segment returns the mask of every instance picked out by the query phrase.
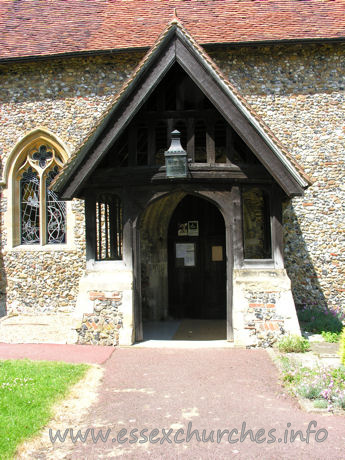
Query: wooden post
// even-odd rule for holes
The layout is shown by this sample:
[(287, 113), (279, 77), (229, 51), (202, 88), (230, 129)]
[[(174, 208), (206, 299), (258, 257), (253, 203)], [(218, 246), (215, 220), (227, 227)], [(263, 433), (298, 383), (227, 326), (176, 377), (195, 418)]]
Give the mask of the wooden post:
[(206, 131), (206, 143), (207, 161), (208, 163), (213, 164), (215, 163), (215, 147), (214, 122), (208, 118), (207, 122)]
[(243, 251), (243, 234), (242, 215), (242, 204), (240, 186), (233, 186), (231, 191), (232, 213), (232, 224), (233, 246), (234, 264), (234, 268), (240, 268), (243, 264), (243, 260), (244, 256)]
[(272, 257), (274, 260), (274, 264), (275, 268), (284, 268), (283, 243), (283, 237), (282, 214), (282, 195), (281, 191), (278, 186), (274, 185), (271, 190), (270, 197), (271, 230), (272, 252)]
[(234, 157), (233, 144), (233, 129), (228, 125), (227, 124), (226, 131), (226, 162), (229, 164), (233, 164)]
[(113, 195), (112, 198), (109, 204), (109, 233), (110, 239), (109, 237), (110, 247), (110, 257), (113, 259), (118, 258), (118, 242), (116, 236), (116, 232), (118, 231), (116, 223), (117, 217), (117, 206), (115, 206), (115, 202), (114, 201), (115, 197)]
[(233, 200), (236, 199), (236, 194), (233, 186), (231, 192), (227, 192), (227, 206), (225, 214), (226, 240), (227, 269), (227, 287), (226, 285), (227, 293), (227, 341), (234, 341), (233, 326), (233, 280), (234, 258), (234, 228), (232, 212), (234, 207)]
[(227, 219), (225, 224), (226, 238), (226, 245), (227, 265), (226, 270), (227, 274), (226, 291), (226, 295), (227, 303), (226, 308), (227, 312), (226, 316), (227, 322), (227, 341), (233, 341), (233, 241), (231, 228), (229, 220)]
[(187, 125), (187, 149), (188, 159), (189, 157), (193, 163), (195, 160), (195, 120), (191, 118), (188, 118)]
[(149, 166), (153, 166), (155, 164), (156, 144), (155, 131), (155, 127), (153, 122), (150, 122), (148, 129), (148, 164)]
[(174, 128), (174, 120), (172, 118), (168, 118), (167, 121), (167, 138), (168, 142), (167, 143), (167, 147), (169, 148), (171, 141), (171, 134)]
[(123, 193), (123, 219), (124, 223), (123, 244), (123, 257), (125, 264), (128, 268), (133, 268), (133, 309), (134, 315), (135, 337), (137, 341), (143, 340), (142, 310), (141, 287), (141, 272), (140, 249), (140, 217), (142, 212), (147, 206), (150, 199), (155, 193), (151, 190), (143, 193), (126, 187)]
[(129, 137), (128, 141), (129, 149), (129, 166), (137, 166), (137, 131), (136, 127), (132, 125), (129, 130)]
[(135, 336), (135, 341), (142, 341), (143, 339), (142, 305), (141, 282), (141, 271), (140, 248), (140, 231), (138, 227), (138, 217), (133, 223), (132, 229), (133, 235), (132, 239), (133, 243), (133, 284), (134, 306), (134, 314)]
[(85, 197), (85, 217), (86, 239), (86, 260), (96, 260), (96, 197), (94, 193), (88, 192)]

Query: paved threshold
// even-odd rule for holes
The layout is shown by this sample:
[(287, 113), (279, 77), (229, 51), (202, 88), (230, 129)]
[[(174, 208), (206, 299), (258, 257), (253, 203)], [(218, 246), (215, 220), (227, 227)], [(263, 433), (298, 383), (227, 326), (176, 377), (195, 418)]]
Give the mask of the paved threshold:
[(148, 340), (136, 343), (130, 347), (137, 348), (159, 348), (182, 349), (190, 349), (205, 348), (209, 349), (222, 348), (233, 348), (235, 347), (232, 342), (228, 342), (224, 340), (201, 341), (185, 340)]

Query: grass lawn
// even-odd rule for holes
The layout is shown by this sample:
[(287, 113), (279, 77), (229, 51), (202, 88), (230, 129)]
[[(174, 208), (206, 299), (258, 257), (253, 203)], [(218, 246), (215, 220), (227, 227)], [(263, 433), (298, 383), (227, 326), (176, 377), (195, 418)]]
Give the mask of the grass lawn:
[(51, 416), (52, 405), (65, 396), (69, 388), (79, 380), (85, 373), (89, 366), (83, 364), (76, 365), (58, 362), (37, 362), (25, 360), (11, 360), (7, 361), (0, 361), (0, 460), (13, 459), (16, 448), (23, 440), (34, 435), (47, 423)]

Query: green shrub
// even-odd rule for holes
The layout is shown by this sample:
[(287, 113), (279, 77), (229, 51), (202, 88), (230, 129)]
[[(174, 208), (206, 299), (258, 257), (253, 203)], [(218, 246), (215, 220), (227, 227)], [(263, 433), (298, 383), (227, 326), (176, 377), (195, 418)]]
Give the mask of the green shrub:
[(302, 308), (297, 310), (298, 319), (305, 330), (315, 333), (322, 333), (322, 331), (329, 332), (340, 333), (343, 327), (344, 313), (341, 311), (331, 310), (326, 307), (324, 308), (313, 306), (305, 306)]
[(322, 331), (321, 334), (325, 341), (331, 343), (335, 343), (339, 341), (340, 337), (340, 333), (326, 331)]
[(323, 399), (324, 400), (316, 399), (313, 404), (314, 407), (317, 408), (322, 409), (326, 409), (328, 408), (328, 404), (327, 400)]
[(278, 342), (278, 348), (280, 352), (287, 353), (295, 352), (296, 353), (303, 353), (309, 351), (310, 347), (308, 340), (304, 338), (297, 335), (288, 335), (284, 337)]
[(341, 362), (344, 366), (345, 364), (345, 326), (341, 334), (340, 339), (340, 350), (339, 350)]
[(333, 384), (340, 388), (344, 390), (345, 388), (345, 366), (341, 366), (336, 368), (331, 368), (328, 373), (330, 381), (333, 381)]
[(335, 406), (341, 408), (341, 409), (345, 409), (345, 393), (343, 390), (343, 392), (336, 396), (335, 401)]
[(296, 389), (298, 394), (303, 397), (307, 399), (311, 399), (312, 400), (320, 398), (323, 389), (323, 385), (322, 382), (318, 381), (308, 381), (306, 382), (302, 382)]
[(340, 366), (336, 368), (330, 367), (310, 367), (301, 366), (293, 357), (286, 355), (280, 355), (279, 360), (284, 384), (292, 394), (308, 399), (313, 401), (314, 407), (323, 408), (327, 408), (329, 412), (336, 408), (345, 409), (345, 366)]

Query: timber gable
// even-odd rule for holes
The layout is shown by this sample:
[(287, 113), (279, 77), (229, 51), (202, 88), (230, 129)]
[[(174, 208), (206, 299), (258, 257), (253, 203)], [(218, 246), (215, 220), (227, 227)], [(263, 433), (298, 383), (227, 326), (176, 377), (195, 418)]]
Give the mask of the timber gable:
[(53, 185), (54, 190), (62, 194), (64, 199), (70, 199), (75, 196), (83, 196), (83, 189), (89, 177), (117, 140), (174, 64), (178, 64), (200, 89), (229, 124), (245, 143), (288, 196), (301, 195), (310, 181), (301, 168), (279, 144), (279, 142), (245, 101), (223, 75), (213, 61), (193, 39), (178, 20), (174, 19), (169, 25), (133, 73), (102, 118), (90, 133), (82, 147), (77, 151)]

